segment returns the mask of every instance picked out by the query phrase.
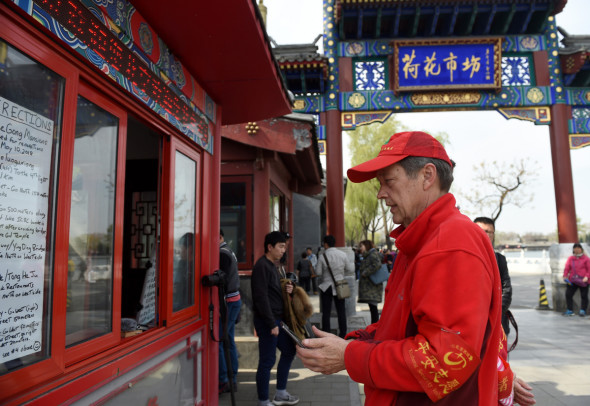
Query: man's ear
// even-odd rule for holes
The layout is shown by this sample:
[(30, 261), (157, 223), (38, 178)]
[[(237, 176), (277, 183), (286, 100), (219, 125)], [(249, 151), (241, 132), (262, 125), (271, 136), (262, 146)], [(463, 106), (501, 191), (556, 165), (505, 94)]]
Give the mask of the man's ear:
[(437, 172), (436, 168), (433, 163), (428, 163), (422, 168), (423, 176), (423, 188), (425, 191), (430, 189), (436, 182), (437, 176)]

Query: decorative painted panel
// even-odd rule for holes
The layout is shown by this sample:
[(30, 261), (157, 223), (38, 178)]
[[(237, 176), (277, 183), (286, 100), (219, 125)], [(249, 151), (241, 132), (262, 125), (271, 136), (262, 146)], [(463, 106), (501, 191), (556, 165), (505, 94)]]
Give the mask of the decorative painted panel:
[(339, 43), (338, 56), (343, 57), (364, 57), (387, 56), (393, 54), (393, 49), (389, 44), (389, 40), (377, 40), (373, 41), (366, 41), (344, 42)]
[(544, 33), (547, 40), (547, 51), (550, 82), (551, 87), (554, 89), (554, 98), (553, 103), (565, 103), (566, 92), (564, 90), (561, 68), (561, 64), (559, 56), (559, 48), (557, 32), (554, 17), (550, 16), (547, 20), (547, 27)]
[(590, 108), (577, 108), (573, 107), (572, 110), (572, 119), (568, 121), (569, 128), (569, 132), (575, 134), (590, 134)]
[(545, 37), (540, 35), (541, 36), (511, 36), (503, 37), (502, 42), (502, 52), (532, 52), (537, 51), (546, 50), (546, 42)]
[(570, 134), (569, 138), (570, 144), (570, 149), (578, 149), (583, 147), (590, 146), (590, 134)]
[(342, 130), (354, 130), (358, 126), (364, 125), (376, 122), (384, 122), (390, 117), (393, 112), (391, 111), (371, 111), (367, 112), (362, 112), (342, 113), (341, 120)]
[(399, 112), (427, 109), (456, 110), (463, 107), (482, 109), (495, 109), (499, 107), (519, 107), (546, 106), (552, 104), (554, 90), (550, 87), (524, 86), (503, 87), (500, 93), (491, 92), (463, 91), (420, 92), (406, 93), (397, 95), (391, 90), (346, 92), (340, 93), (339, 104), (341, 112), (350, 111), (395, 110)]
[(325, 100), (323, 96), (304, 96), (302, 97), (296, 97), (293, 107), (293, 112), (304, 113), (318, 113), (325, 110)]
[(502, 86), (529, 86), (533, 83), (530, 66), (531, 68), (530, 58), (527, 56), (506, 56), (502, 58)]
[(515, 118), (521, 120), (530, 121), (538, 125), (540, 124), (547, 125), (551, 124), (551, 116), (549, 107), (527, 107), (523, 108), (501, 108), (497, 110), (507, 119)]
[[(139, 57), (176, 92), (178, 96), (184, 98), (186, 102), (194, 103), (198, 109), (206, 112), (205, 105), (206, 94), (178, 59), (172, 53), (167, 46), (137, 11), (132, 4), (124, 0), (113, 0), (109, 1), (99, 0), (79, 0), (97, 17), (132, 51)], [(210, 120), (215, 121), (214, 115)]]
[(590, 106), (590, 89), (586, 88), (566, 88), (566, 104), (574, 106)]
[[(369, 40), (365, 41), (347, 41), (339, 43), (338, 52), (338, 56), (343, 57), (370, 57), (387, 56), (393, 54), (393, 48), (389, 44), (389, 40)], [(512, 53), (521, 52), (530, 52), (546, 50), (546, 41), (544, 36), (538, 36), (533, 35), (529, 36), (507, 36), (502, 38), (502, 53), (510, 52)]]
[(336, 110), (338, 104), (337, 97), (339, 90), (338, 76), (339, 74), (337, 58), (338, 57), (337, 46), (338, 41), (337, 26), (335, 18), (335, 9), (334, 4), (335, 0), (326, 0), (323, 2), (324, 6), (324, 18), (323, 22), (324, 26), (324, 51), (325, 55), (328, 59), (329, 66), (328, 77), (328, 88), (324, 98), (324, 102), (325, 106), (322, 106), (322, 111), (327, 110)]
[(356, 90), (382, 90), (388, 88), (387, 71), (387, 65), (386, 60), (363, 60), (354, 62), (354, 81)]
[[(72, 0), (64, 1), (59, 8), (49, 0), (40, 0), (29, 7), (27, 2), (21, 4), (30, 9), (31, 16), (65, 43), (85, 58), (118, 84), (192, 140), (211, 153), (213, 146), (210, 122), (200, 109), (194, 104), (150, 61), (141, 50), (134, 45), (104, 13), (84, 7), (79, 7), (79, 2)], [(215, 107), (211, 106), (208, 110), (214, 112)], [(102, 30), (101, 26), (106, 26), (109, 30)], [(72, 19), (70, 14), (78, 17)], [(124, 4), (121, 0), (117, 4)]]

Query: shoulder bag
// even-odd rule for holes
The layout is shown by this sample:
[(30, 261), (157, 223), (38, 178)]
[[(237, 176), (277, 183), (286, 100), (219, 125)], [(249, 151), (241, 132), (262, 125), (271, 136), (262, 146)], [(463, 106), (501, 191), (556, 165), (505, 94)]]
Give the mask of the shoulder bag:
[(374, 273), (369, 275), (370, 280), (373, 284), (377, 285), (382, 283), (388, 280), (390, 274), (388, 269), (387, 264), (382, 264), (380, 268), (375, 272)]
[(583, 281), (584, 278), (576, 272), (575, 267), (575, 259), (572, 259), (572, 272), (569, 280), (574, 284), (579, 286), (581, 287), (585, 287), (589, 284), (588, 283)]
[(328, 260), (326, 254), (324, 253), (323, 255), (325, 260), (328, 267), (328, 269), (333, 280), (336, 288), (336, 292), (338, 299), (343, 299), (347, 298), (351, 296), (351, 293), (350, 288), (346, 279), (337, 282), (335, 279)]

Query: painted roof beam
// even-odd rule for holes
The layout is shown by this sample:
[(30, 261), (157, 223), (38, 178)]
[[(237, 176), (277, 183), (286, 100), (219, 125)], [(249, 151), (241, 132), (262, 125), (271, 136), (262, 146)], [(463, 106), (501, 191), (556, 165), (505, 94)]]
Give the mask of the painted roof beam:
[(451, 36), (454, 32), (459, 12), (459, 7), (460, 6), (456, 5), (453, 8), (453, 12), (449, 26), (447, 33), (447, 35)]
[(493, 4), (490, 12), (488, 18), (485, 29), (484, 30), (485, 35), (489, 35), (491, 30), (492, 24), (497, 12), (497, 5), (495, 4)]
[(399, 25), (402, 12), (402, 8), (401, 5), (398, 4), (397, 8), (397, 12), (395, 18), (394, 26), (393, 31), (393, 38), (398, 37), (399, 33)]
[(435, 34), (438, 21), (440, 14), (440, 6), (437, 5), (434, 10), (434, 14), (433, 17), (430, 31), (429, 35), (432, 36), (436, 35)]
[(302, 93), (305, 94), (307, 93), (306, 76), (305, 72), (303, 69), (300, 74), (301, 86)]
[(526, 31), (531, 20), (533, 14), (536, 9), (535, 0), (532, 0), (527, 15), (524, 20), (520, 32), (522, 34), (526, 33)]
[(381, 36), (382, 13), (382, 7), (379, 7), (377, 10), (376, 22), (375, 27), (375, 38), (380, 38)]
[(477, 16), (478, 10), (478, 6), (476, 2), (475, 4), (473, 4), (472, 12), (469, 18), (469, 21), (465, 30), (465, 34), (470, 35), (472, 34), (473, 28)]
[(506, 18), (503, 26), (501, 30), (500, 34), (504, 35), (506, 34), (513, 19), (516, 11), (516, 4), (512, 3), (510, 10)]
[(363, 38), (362, 32), (363, 24), (364, 11), (361, 7), (358, 12), (357, 25), (357, 38)]
[(421, 10), (419, 6), (416, 6), (415, 11), (414, 19), (411, 32), (409, 36), (411, 37), (415, 37), (419, 26), (420, 17), (421, 13)]

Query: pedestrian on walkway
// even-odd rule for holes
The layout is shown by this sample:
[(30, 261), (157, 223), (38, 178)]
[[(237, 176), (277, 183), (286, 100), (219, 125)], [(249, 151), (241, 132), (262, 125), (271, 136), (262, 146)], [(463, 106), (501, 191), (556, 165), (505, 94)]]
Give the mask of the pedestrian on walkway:
[[(354, 263), (348, 260), (346, 254), (335, 247), (336, 239), (331, 235), (324, 236), (324, 245), (325, 251), (319, 258), (315, 272), (320, 279), (319, 284), (321, 309), (322, 315), (322, 331), (331, 332), (330, 322), (332, 305), (332, 301), (334, 301), (337, 313), (340, 337), (344, 337), (347, 332), (347, 324), (345, 306), (345, 299), (338, 299), (334, 280), (339, 281), (343, 280), (346, 273), (354, 274)], [(331, 269), (331, 273), (328, 267), (328, 263)]]
[(382, 264), (380, 256), (377, 250), (374, 246), (372, 240), (364, 240), (359, 243), (359, 251), (364, 259), (360, 264), (359, 292), (358, 303), (368, 303), (371, 316), (371, 324), (376, 323), (379, 319), (378, 304), (382, 302), (383, 290), (383, 283), (375, 284), (371, 281), (370, 276), (379, 270)]
[[(313, 294), (316, 295), (318, 294), (318, 283), (317, 278), (315, 273), (315, 269), (317, 265), (317, 258), (316, 254), (314, 254), (312, 249), (311, 247), (307, 247), (306, 249), (307, 257), (311, 263), (312, 267), (314, 270), (311, 281), (312, 285)], [(318, 247), (318, 251), (319, 253), (319, 249)]]
[[(281, 354), (277, 370), (276, 394), (273, 400), (274, 405), (294, 405), (299, 402), (299, 398), (288, 393), (286, 389), (290, 368), (295, 355), (295, 345), (291, 339), (279, 326), (284, 317), (283, 295), (280, 280), (279, 271), (275, 265), (282, 257), (285, 252), (286, 244), (286, 238), (283, 233), (276, 231), (266, 234), (264, 242), (265, 253), (254, 265), (251, 278), (251, 286), (253, 302), (254, 324), (258, 338), (259, 360), (256, 376), (257, 393), (260, 406), (270, 406), (269, 393), (270, 372), (276, 361), (276, 348), (280, 350)], [(295, 287), (292, 283), (285, 283), (285, 291), (290, 295)]]
[(310, 294), (311, 279), (313, 272), (313, 268), (310, 261), (307, 257), (307, 253), (303, 252), (301, 255), (301, 259), (298, 262), (296, 269), (296, 273), (300, 286), (302, 287), (306, 294)]
[(392, 233), (398, 252), (389, 282), (380, 320), (364, 329), (351, 332), (345, 340), (315, 329), (317, 338), (303, 340), (310, 349), (296, 348), (305, 366), (314, 371), (330, 374), (346, 369), (352, 379), (365, 385), (366, 406), (430, 404), (434, 402), (451, 405), (497, 406), (499, 401), (513, 397), (513, 374), (505, 371), (510, 366), (503, 361), (502, 377), (499, 376), (500, 347), (502, 343), (500, 278), (496, 268), (494, 252), (487, 238), (471, 220), (458, 211), (454, 197), (449, 191), (453, 178), (453, 164), (440, 142), (422, 131), (395, 133), (382, 148), (376, 158), (347, 170), (351, 182), (362, 182), (377, 177), (380, 187), (377, 196), (390, 207), (394, 223), (401, 224)]
[[(506, 257), (498, 252), (495, 251), (495, 255), (501, 281), (502, 289), (502, 326), (506, 335), (508, 336), (510, 332), (510, 324), (507, 312), (512, 301), (512, 287), (507, 264)], [(495, 238), (495, 224), (494, 220), (488, 217), (482, 217), (474, 218), (474, 222), (487, 234), (493, 247)]]
[(229, 376), (226, 361), (226, 357), (230, 358), (234, 391), (237, 386), (238, 360), (238, 353), (235, 341), (235, 325), (241, 309), (240, 283), (237, 258), (224, 239), (224, 233), (221, 228), (219, 237), (220, 249), (220, 259), (219, 266), (226, 276), (226, 293), (225, 297), (227, 317), (227, 331), (222, 331), (224, 324), (222, 319), (220, 322), (220, 337), (226, 337), (229, 342), (229, 354), (225, 354), (223, 340), (219, 344), (219, 393), (225, 393), (230, 391)]
[(588, 282), (590, 275), (590, 259), (585, 255), (581, 244), (575, 243), (573, 246), (573, 255), (569, 257), (566, 263), (563, 275), (564, 280), (567, 284), (566, 293), (566, 299), (567, 309), (564, 315), (567, 316), (571, 316), (574, 314), (573, 309), (573, 296), (578, 289), (580, 290), (581, 300), (581, 305), (579, 315), (582, 317), (586, 316), (586, 313), (588, 305)]

